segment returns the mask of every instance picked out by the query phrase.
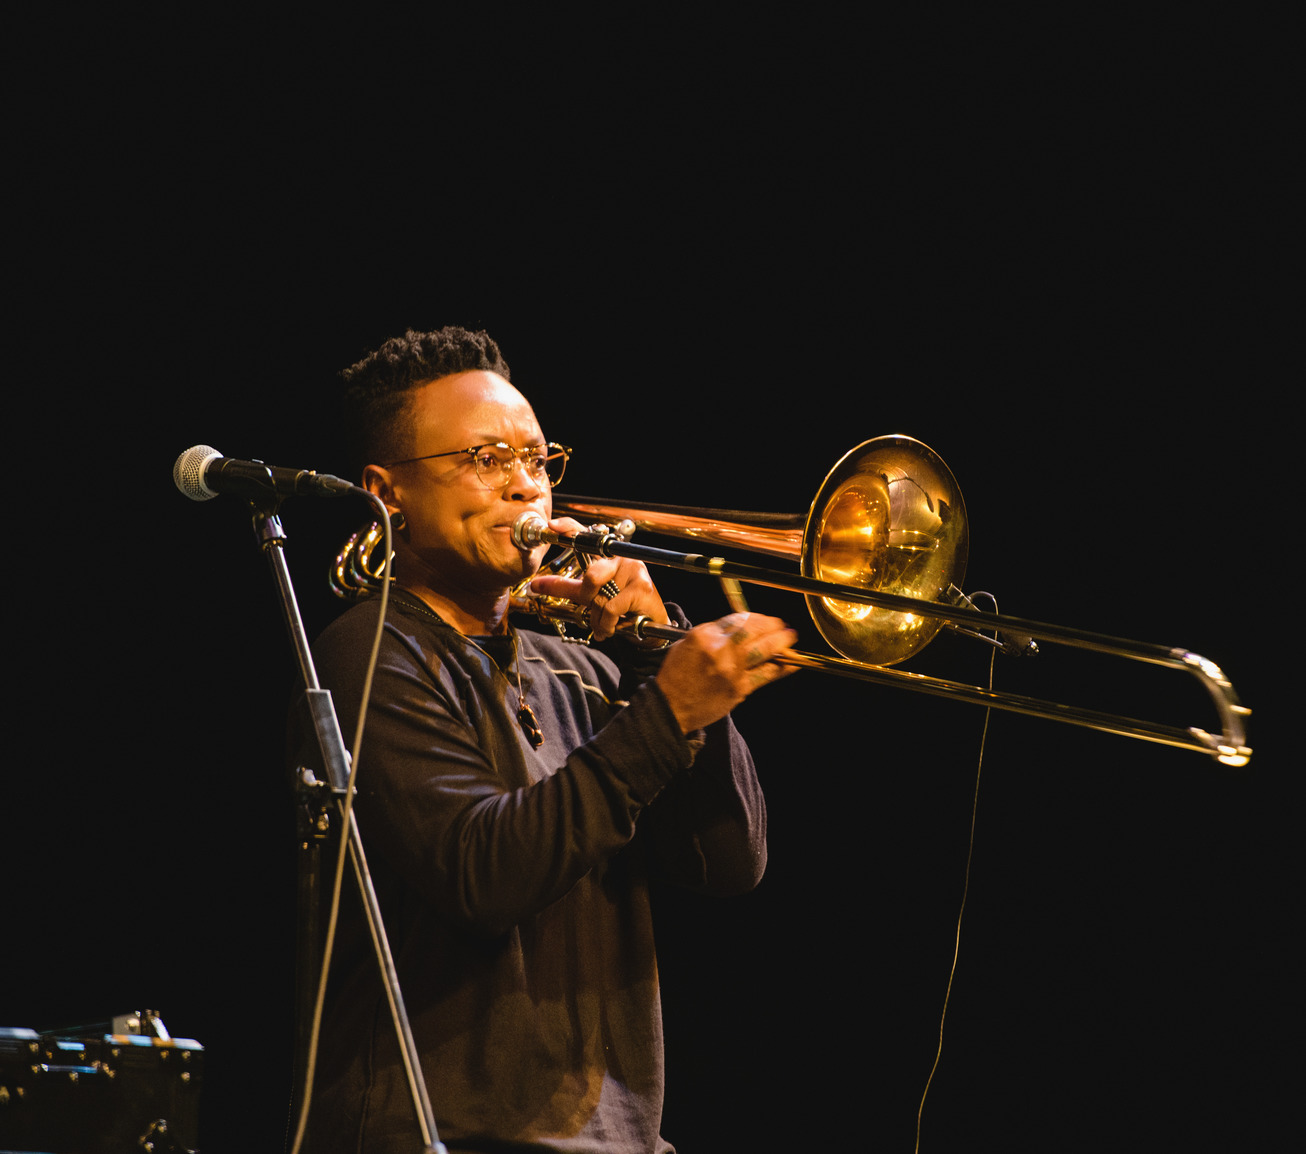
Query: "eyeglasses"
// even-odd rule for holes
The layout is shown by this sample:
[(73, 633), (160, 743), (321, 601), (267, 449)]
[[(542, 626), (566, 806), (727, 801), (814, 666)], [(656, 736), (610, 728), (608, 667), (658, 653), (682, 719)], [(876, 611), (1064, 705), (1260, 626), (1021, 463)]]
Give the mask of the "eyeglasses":
[(478, 478), (488, 488), (496, 490), (505, 487), (511, 479), (514, 460), (520, 460), (528, 477), (533, 481), (554, 486), (560, 483), (572, 450), (568, 447), (555, 443), (518, 449), (502, 442), (391, 462), (383, 467), (388, 468), (419, 461), (463, 454), (469, 456), (474, 464)]

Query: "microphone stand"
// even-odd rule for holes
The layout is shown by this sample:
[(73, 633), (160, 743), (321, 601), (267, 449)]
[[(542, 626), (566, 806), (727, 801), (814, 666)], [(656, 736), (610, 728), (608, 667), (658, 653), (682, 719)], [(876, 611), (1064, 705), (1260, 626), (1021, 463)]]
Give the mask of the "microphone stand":
[(425, 1154), (447, 1154), (447, 1148), (439, 1141), (429, 1098), (376, 895), (371, 880), (356, 817), (346, 804), (349, 776), (349, 761), (330, 693), (320, 687), (284, 554), (285, 536), (277, 514), (281, 502), (272, 493), (251, 503), (256, 538), (269, 563), (279, 592), (284, 615), (305, 688), (304, 695), (330, 782), (320, 783), (308, 769), (300, 769), (298, 789), (301, 801), (301, 851), (299, 875), (299, 939), (297, 943), (298, 995), (296, 1038), (297, 1059), (307, 1051), (306, 1015), (311, 1018), (314, 998), (305, 996), (318, 980), (314, 963), (320, 966), (317, 911), (319, 851), (329, 825), (328, 810), (333, 806), (346, 824), (340, 835), (348, 839), (348, 851), (401, 1050)]

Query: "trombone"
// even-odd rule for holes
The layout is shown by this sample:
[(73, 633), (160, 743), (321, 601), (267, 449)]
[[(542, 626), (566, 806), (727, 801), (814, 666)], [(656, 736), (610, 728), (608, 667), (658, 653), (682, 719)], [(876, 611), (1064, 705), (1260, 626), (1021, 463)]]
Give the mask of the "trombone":
[[(577, 534), (552, 533), (537, 514), (525, 514), (514, 527), (514, 539), (524, 548), (546, 542), (564, 545), (571, 551), (552, 565), (582, 564), (587, 556), (625, 557), (720, 578), (736, 608), (743, 599), (732, 592), (740, 581), (803, 593), (814, 624), (838, 656), (790, 651), (774, 661), (1199, 752), (1227, 766), (1245, 766), (1251, 759), (1244, 724), (1251, 711), (1239, 703), (1231, 683), (1215, 663), (1186, 649), (1149, 644), (977, 609), (960, 588), (968, 553), (968, 524), (963, 497), (950, 470), (932, 450), (912, 437), (893, 435), (868, 440), (846, 453), (828, 474), (806, 515), (750, 514), (555, 494), (553, 512), (593, 524)], [(1036, 639), (1187, 672), (1205, 687), (1220, 719), (1221, 733), (1171, 726), (891, 668), (926, 646), (945, 626), (1013, 652), (1037, 652)], [(788, 573), (697, 553), (680, 553), (634, 543), (629, 537), (637, 529), (799, 561), (799, 573)], [(359, 534), (353, 536), (336, 559), (331, 586), (341, 597), (354, 598), (376, 585), (379, 569), (370, 558), (380, 536)], [(531, 594), (526, 583), (512, 593), (512, 609), (538, 615), (565, 636), (565, 625), (585, 624), (585, 607)], [(684, 631), (632, 617), (622, 628), (639, 639), (674, 638)]]

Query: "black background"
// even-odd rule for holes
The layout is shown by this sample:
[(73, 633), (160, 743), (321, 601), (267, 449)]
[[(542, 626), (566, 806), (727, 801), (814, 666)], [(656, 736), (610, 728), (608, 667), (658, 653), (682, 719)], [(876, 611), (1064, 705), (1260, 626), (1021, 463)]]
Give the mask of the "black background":
[[(271, 580), (239, 500), (190, 504), (171, 487), (171, 461), (189, 445), (332, 473), (346, 469), (330, 403), (335, 372), (407, 326), (489, 328), (550, 436), (577, 448), (566, 490), (689, 504), (803, 512), (838, 457), (870, 436), (908, 432), (941, 453), (965, 491), (973, 533), (967, 588), (994, 590), (1005, 612), (1195, 649), (1221, 663), (1253, 710), (1251, 768), (1232, 771), (1189, 753), (1003, 713), (987, 731), (969, 894), (941, 1061), (925, 1106), (921, 1149), (1249, 1148), (1274, 1133), (1283, 1111), (1299, 1007), (1288, 987), (1288, 930), (1299, 917), (1298, 769), (1284, 735), (1284, 680), (1270, 649), (1296, 632), (1286, 607), (1297, 523), (1287, 478), (1289, 268), (1287, 89), (1272, 21), (1219, 26), (927, 24), (603, 14), (586, 19), (341, 17), (308, 25), (192, 14), (148, 26), (71, 13), (13, 48), (9, 397), (14, 414), (7, 625), (13, 750), (5, 791), (3, 1024), (51, 1028), (147, 1006), (206, 1047), (205, 1152), (279, 1150), (287, 1120), (294, 861), (280, 768), (282, 721), (294, 671)], [(976, 708), (805, 673), (740, 707), (771, 806), (770, 870), (758, 892), (724, 904), (659, 894), (669, 1079), (664, 1131), (683, 1153), (771, 1148), (908, 1150), (936, 1048), (963, 884), (983, 717)], [(998, 664), (998, 685), (1184, 724), (1213, 725), (1199, 690), (1178, 677), (1049, 646), (1034, 665)], [(337, 610), (324, 586), (328, 560), (365, 514), (351, 503), (292, 502), (283, 511), (291, 567), (311, 633)], [(908, 668), (972, 681), (987, 674), (978, 648), (944, 636)], [(658, 582), (698, 620), (725, 611), (711, 584), (668, 574)], [(798, 598), (760, 590), (753, 603), (789, 617), (821, 648)]]

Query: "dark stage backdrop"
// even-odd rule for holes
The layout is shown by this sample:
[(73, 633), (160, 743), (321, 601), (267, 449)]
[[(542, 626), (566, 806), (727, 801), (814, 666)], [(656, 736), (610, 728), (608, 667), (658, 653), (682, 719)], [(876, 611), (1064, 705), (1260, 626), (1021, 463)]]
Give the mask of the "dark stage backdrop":
[[(290, 1089), (294, 849), (281, 765), (283, 717), (295, 674), (273, 587), (240, 501), (188, 502), (171, 487), (171, 462), (190, 445), (333, 473), (346, 468), (331, 405), (334, 373), (406, 326), (472, 325), (494, 333), (550, 436), (576, 446), (569, 491), (742, 509), (804, 511), (835, 460), (863, 439), (901, 431), (927, 442), (953, 467), (971, 511), (970, 589), (992, 590), (1007, 613), (1191, 648), (1221, 663), (1253, 711), (1251, 768), (1227, 770), (1193, 754), (1003, 714), (988, 725), (966, 912), (941, 1061), (925, 1108), (922, 1149), (1249, 1148), (1272, 1133), (1288, 1091), (1287, 1043), (1299, 1017), (1287, 989), (1287, 926), (1298, 913), (1297, 765), (1282, 733), (1287, 694), (1269, 648), (1293, 626), (1282, 610), (1295, 522), (1284, 468), (1280, 163), (1262, 112), (1276, 100), (1272, 75), (1245, 67), (1232, 111), (1223, 100), (1256, 45), (1204, 42), (1205, 69), (1153, 53), (1086, 95), (1064, 72), (1096, 74), (1093, 56), (1053, 31), (1033, 88), (1000, 69), (942, 69), (926, 39), (862, 59), (836, 27), (730, 36), (663, 28), (542, 62), (528, 37), (439, 66), (400, 29), (316, 29), (306, 41), (227, 28), (223, 51), (185, 34), (163, 60), (84, 26), (70, 34), (81, 79), (69, 88), (45, 81), (27, 147), (38, 177), (15, 270), (23, 299), (8, 346), (25, 505), (14, 509), (8, 623), (15, 760), (4, 793), (6, 924), (0, 1024), (52, 1028), (147, 1006), (206, 1047), (205, 1152), (280, 1150)], [(724, 904), (658, 893), (668, 1044), (666, 1134), (684, 1154), (763, 1148), (910, 1150), (952, 960), (984, 719), (979, 709), (802, 673), (738, 710), (771, 803), (770, 869), (756, 893)], [(1050, 645), (1034, 664), (998, 663), (997, 684), (1183, 724), (1213, 724), (1198, 688)], [(310, 631), (331, 619), (326, 567), (363, 507), (297, 499), (283, 508), (290, 564)], [(944, 636), (907, 668), (974, 681), (987, 675), (978, 647)], [(667, 574), (662, 587), (700, 621), (725, 611), (711, 583)], [(788, 617), (820, 648), (798, 598), (759, 590), (754, 605)], [(643, 64), (649, 35), (676, 64), (672, 74)]]

